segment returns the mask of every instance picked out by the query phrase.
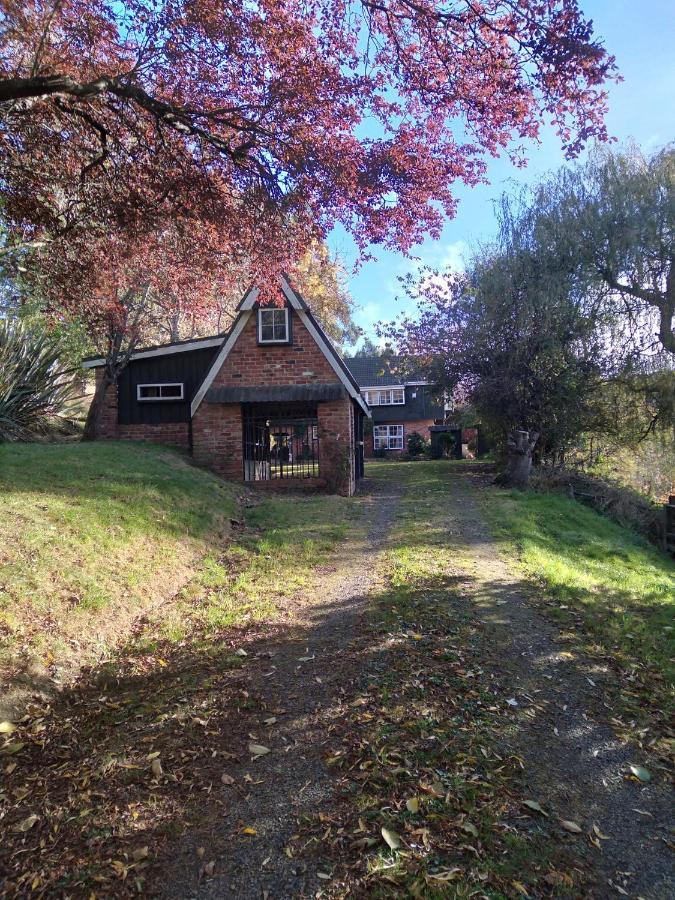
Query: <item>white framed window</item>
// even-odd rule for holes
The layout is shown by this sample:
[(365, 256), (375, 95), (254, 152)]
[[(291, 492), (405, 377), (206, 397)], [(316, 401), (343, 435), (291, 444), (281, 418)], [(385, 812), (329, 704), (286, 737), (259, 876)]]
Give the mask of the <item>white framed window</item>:
[(405, 403), (405, 392), (403, 387), (376, 389), (367, 389), (363, 391), (364, 396), (369, 406), (396, 405), (401, 405)]
[(174, 401), (184, 399), (184, 387), (183, 383), (157, 383), (153, 384), (137, 384), (137, 401)]
[(378, 425), (373, 428), (374, 450), (403, 450), (403, 425)]
[(289, 331), (289, 310), (286, 308), (265, 308), (258, 310), (258, 342), (262, 344), (283, 343), (289, 343), (290, 338)]

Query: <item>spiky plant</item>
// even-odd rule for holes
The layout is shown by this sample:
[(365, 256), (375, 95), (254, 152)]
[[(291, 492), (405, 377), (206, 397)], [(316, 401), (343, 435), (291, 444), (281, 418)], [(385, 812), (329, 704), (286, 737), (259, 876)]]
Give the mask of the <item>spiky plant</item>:
[(55, 419), (61, 415), (68, 403), (75, 395), (75, 371), (63, 363), (59, 340), (45, 331), (16, 320), (0, 319), (0, 441), (25, 441), (46, 433)]

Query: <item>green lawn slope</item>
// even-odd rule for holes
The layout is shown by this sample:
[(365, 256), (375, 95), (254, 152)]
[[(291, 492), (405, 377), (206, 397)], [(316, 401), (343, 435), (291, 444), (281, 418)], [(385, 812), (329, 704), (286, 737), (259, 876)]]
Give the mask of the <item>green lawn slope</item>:
[(127, 635), (136, 617), (177, 591), (189, 580), (202, 557), (224, 542), (237, 509), (237, 488), (193, 466), (178, 452), (146, 445), (122, 443), (69, 444), (0, 444), (0, 673), (24, 669), (49, 671), (57, 661), (59, 669), (95, 657)]

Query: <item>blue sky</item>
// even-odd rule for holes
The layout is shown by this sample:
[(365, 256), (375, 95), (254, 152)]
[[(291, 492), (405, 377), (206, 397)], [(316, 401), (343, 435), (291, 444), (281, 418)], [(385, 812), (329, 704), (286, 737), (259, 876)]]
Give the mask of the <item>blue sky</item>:
[[(608, 124), (609, 132), (620, 141), (634, 140), (647, 152), (675, 140), (675, 3), (671, 0), (579, 0), (584, 13), (593, 20), (596, 33), (615, 56), (624, 82), (610, 86)], [(448, 221), (439, 240), (426, 242), (414, 251), (423, 264), (457, 266), (473, 245), (493, 237), (495, 228), (492, 202), (505, 191), (533, 181), (566, 162), (551, 128), (542, 132), (541, 143), (529, 146), (527, 169), (516, 169), (506, 160), (491, 161), (488, 172), (490, 184), (471, 189), (458, 185), (459, 209), (454, 220)], [(375, 248), (376, 260), (367, 263), (350, 278), (351, 293), (359, 308), (355, 318), (372, 338), (375, 321), (390, 319), (405, 309), (403, 301), (397, 299), (398, 287), (397, 276), (417, 265), (397, 254)], [(329, 239), (330, 247), (339, 253), (351, 269), (355, 257), (354, 246), (345, 232), (337, 231)]]

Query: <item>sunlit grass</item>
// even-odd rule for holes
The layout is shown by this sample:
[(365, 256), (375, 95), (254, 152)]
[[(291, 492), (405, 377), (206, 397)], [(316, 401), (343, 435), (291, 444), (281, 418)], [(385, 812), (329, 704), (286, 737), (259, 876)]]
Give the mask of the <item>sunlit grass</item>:
[(557, 493), (540, 494), (495, 491), (486, 496), (483, 510), (503, 548), (516, 560), (520, 569), (544, 588), (549, 611), (565, 623), (571, 621), (572, 614), (581, 615), (586, 628), (608, 652), (619, 653), (626, 662), (635, 659), (651, 663), (672, 679), (675, 647), (675, 563), (640, 537), (579, 503)]
[(0, 446), (0, 627), (5, 631), (4, 662), (22, 645), (25, 659), (34, 648), (39, 662), (50, 663), (61, 654), (64, 640), (77, 655), (111, 642), (139, 610), (178, 589), (208, 548), (220, 544), (229, 532), (229, 520), (237, 511), (235, 488), (192, 466), (184, 456), (174, 451), (143, 445), (109, 443), (69, 444), (21, 444)]

